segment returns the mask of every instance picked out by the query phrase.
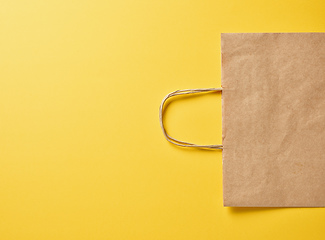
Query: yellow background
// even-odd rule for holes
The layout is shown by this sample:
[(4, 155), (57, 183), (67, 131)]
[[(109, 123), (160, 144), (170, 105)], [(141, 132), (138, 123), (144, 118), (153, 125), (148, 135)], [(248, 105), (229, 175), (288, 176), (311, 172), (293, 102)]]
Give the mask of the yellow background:
[[(164, 139), (158, 120), (158, 108), (161, 100), (167, 93), (177, 89), (208, 87), (220, 87), (220, 32), (288, 32), (325, 31), (325, 2), (321, 0), (233, 0), (215, 1), (163, 0), (109, 0), (1, 0), (0, 5), (0, 240), (90, 239), (95, 240), (149, 240), (279, 239), (325, 239), (325, 209), (286, 209), (224, 208), (222, 202), (222, 153), (218, 151), (189, 150), (173, 146)], [(171, 103), (166, 113), (166, 124), (170, 134), (178, 139), (207, 144), (221, 144), (221, 109), (220, 94), (208, 94), (204, 96), (183, 99)]]

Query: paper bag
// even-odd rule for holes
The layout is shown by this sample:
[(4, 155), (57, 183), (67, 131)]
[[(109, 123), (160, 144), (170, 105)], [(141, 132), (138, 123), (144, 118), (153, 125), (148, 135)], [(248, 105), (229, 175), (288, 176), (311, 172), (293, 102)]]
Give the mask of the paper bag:
[(222, 101), (223, 161), (223, 190), (225, 206), (256, 207), (325, 207), (325, 33), (226, 33), (221, 35), (222, 69)]

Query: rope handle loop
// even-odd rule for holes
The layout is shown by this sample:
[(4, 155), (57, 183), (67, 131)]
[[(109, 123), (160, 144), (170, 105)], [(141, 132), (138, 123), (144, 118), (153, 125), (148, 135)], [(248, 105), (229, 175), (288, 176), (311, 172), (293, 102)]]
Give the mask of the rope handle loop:
[(208, 149), (212, 149), (214, 150), (219, 149), (223, 149), (223, 145), (199, 145), (183, 141), (178, 140), (174, 138), (167, 134), (163, 121), (164, 105), (166, 101), (170, 98), (181, 95), (192, 94), (203, 93), (218, 92), (222, 92), (222, 88), (203, 88), (201, 89), (190, 89), (178, 90), (170, 93), (164, 97), (160, 106), (159, 113), (159, 118), (161, 127), (164, 135), (169, 142), (178, 146), (185, 147), (201, 148)]

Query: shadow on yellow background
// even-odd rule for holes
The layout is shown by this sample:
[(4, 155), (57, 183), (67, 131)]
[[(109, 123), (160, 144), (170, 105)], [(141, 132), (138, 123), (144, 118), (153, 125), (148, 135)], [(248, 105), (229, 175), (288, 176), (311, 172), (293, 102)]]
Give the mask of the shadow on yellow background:
[[(307, 239), (320, 240), (325, 238), (325, 209), (254, 209), (224, 208), (222, 201), (222, 152), (193, 150), (174, 147), (165, 140), (159, 126), (158, 111), (160, 102), (166, 94), (177, 89), (220, 87), (220, 32), (301, 32), (325, 30), (325, 2), (320, 0), (279, 0), (175, 1), (123, 0), (119, 1), (89, 0), (80, 1), (70, 0), (43, 1), (39, 0), (13, 0), (0, 2), (0, 240), (88, 239), (131, 240), (252, 239)], [(203, 96), (176, 101), (169, 105), (166, 117), (166, 127), (173, 137), (194, 143), (211, 144), (221, 143), (221, 94), (208, 94)]]

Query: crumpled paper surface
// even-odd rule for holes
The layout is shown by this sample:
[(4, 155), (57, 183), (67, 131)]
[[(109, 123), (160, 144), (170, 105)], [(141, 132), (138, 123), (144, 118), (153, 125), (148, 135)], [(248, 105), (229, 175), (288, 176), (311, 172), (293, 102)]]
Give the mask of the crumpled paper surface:
[(253, 207), (325, 207), (325, 33), (225, 33), (221, 35), (222, 69), (222, 83), (223, 91), (222, 95), (223, 151), (223, 178), (224, 206)]

